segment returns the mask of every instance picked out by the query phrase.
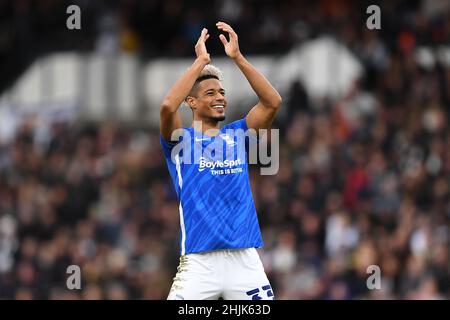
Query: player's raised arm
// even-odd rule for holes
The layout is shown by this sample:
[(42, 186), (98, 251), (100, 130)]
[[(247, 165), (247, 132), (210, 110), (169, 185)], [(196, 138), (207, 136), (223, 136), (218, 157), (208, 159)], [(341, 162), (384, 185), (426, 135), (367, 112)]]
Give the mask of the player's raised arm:
[(249, 62), (242, 54), (239, 49), (238, 41), (238, 37), (234, 30), (227, 24), (223, 22), (218, 22), (216, 25), (218, 29), (228, 33), (229, 37), (229, 42), (222, 33), (219, 37), (224, 46), (226, 54), (233, 60), (245, 76), (258, 97), (260, 101), (251, 109), (246, 118), (247, 126), (256, 130), (270, 127), (275, 116), (281, 104), (282, 100), (281, 96), (263, 75), (253, 66)]
[(209, 37), (208, 30), (204, 28), (195, 46), (195, 50), (197, 58), (191, 66), (174, 84), (163, 99), (160, 109), (160, 131), (166, 141), (170, 141), (171, 136), (173, 131), (182, 127), (182, 123), (181, 118), (177, 111), (181, 104), (188, 95), (200, 73), (207, 64), (210, 63), (210, 57), (206, 49), (205, 42)]

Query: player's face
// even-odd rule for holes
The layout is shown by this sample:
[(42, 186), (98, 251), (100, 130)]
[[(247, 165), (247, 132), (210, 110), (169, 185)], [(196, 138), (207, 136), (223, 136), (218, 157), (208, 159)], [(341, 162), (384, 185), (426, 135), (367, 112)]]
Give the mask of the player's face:
[(216, 121), (221, 121), (225, 120), (225, 111), (227, 104), (225, 97), (225, 91), (222, 87), (220, 81), (216, 79), (208, 79), (199, 83), (199, 87), (197, 92), (197, 96), (195, 99), (195, 104), (194, 111), (197, 117), (201, 119), (208, 119)]

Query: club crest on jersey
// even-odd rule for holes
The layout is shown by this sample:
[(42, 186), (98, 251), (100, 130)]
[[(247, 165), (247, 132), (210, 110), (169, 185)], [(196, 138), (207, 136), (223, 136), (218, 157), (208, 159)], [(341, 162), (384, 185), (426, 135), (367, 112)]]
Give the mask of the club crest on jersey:
[(220, 134), (220, 137), (225, 141), (228, 146), (234, 146), (238, 144), (234, 141), (235, 140), (226, 134)]

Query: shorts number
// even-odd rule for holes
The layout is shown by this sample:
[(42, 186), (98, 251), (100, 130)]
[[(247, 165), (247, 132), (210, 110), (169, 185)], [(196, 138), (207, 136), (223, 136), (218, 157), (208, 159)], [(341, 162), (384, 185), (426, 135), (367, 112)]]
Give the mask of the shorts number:
[[(247, 295), (252, 297), (252, 300), (262, 300), (263, 298), (259, 295), (260, 293), (260, 288), (256, 288), (252, 290), (246, 292)], [(265, 291), (267, 298), (270, 298), (274, 296), (273, 293), (272, 289), (270, 285), (266, 285), (261, 287), (262, 290)]]

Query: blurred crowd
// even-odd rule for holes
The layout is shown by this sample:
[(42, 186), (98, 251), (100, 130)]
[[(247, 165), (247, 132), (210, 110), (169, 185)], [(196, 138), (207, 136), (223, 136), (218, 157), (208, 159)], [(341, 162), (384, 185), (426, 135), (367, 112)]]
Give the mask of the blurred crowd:
[[(277, 54), (286, 52), (297, 43), (325, 34), (332, 35), (349, 45), (356, 45), (361, 41), (370, 42), (370, 35), (363, 35), (369, 14), (365, 11), (369, 5), (379, 4), (382, 14), (382, 28), (378, 32), (386, 46), (391, 50), (410, 50), (416, 45), (438, 45), (450, 41), (450, 14), (448, 0), (398, 0), (384, 1), (362, 0), (247, 0), (243, 1), (235, 0), (164, 0), (0, 0), (0, 68), (3, 72), (0, 82), (0, 90), (11, 85), (15, 78), (38, 57), (51, 52), (63, 50), (94, 51), (110, 54), (125, 52), (139, 54), (144, 58), (192, 56), (194, 45), (202, 28), (207, 26), (213, 39), (219, 34), (214, 25), (219, 19), (230, 23), (239, 35), (241, 49), (248, 54)], [(81, 30), (69, 30), (65, 23), (73, 11), (67, 12), (69, 5), (78, 5), (81, 13)], [(210, 41), (207, 48), (213, 56), (224, 55), (221, 41)], [(377, 50), (376, 46), (369, 49)]]
[[(317, 33), (332, 32), (352, 50), (364, 65), (365, 75), (345, 97), (336, 101), (310, 98), (299, 82), (293, 83), (289, 92), (283, 93), (284, 104), (274, 127), (280, 129), (280, 170), (276, 176), (262, 176), (257, 166), (251, 167), (251, 181), (265, 246), (259, 251), (277, 299), (450, 299), (450, 68), (440, 63), (426, 69), (417, 62), (414, 50), (420, 44), (433, 46), (450, 41), (450, 10), (445, 1), (411, 1), (390, 1), (382, 5), (382, 30), (377, 32), (365, 30), (365, 3), (356, 4), (351, 1), (287, 1), (279, 4), (274, 1), (200, 1), (186, 10), (186, 1), (102, 1), (118, 13), (130, 32), (123, 38), (122, 48), (144, 52), (148, 55), (192, 56), (192, 44), (199, 28), (222, 17), (240, 30), (255, 30), (255, 34), (241, 31), (240, 38), (246, 53), (276, 53)], [(165, 299), (178, 265), (179, 251), (178, 202), (162, 155), (157, 128), (125, 127), (115, 123), (90, 123), (55, 121), (44, 131), (38, 117), (23, 122), (12, 140), (0, 143), (0, 299)], [(24, 29), (28, 20), (18, 19), (29, 3), (39, 10), (44, 2), (51, 9), (62, 1), (0, 1), (0, 6), (10, 6)], [(80, 265), (82, 273), (82, 290), (67, 290), (68, 265)], [(112, 48), (107, 31), (115, 20), (95, 20), (105, 28), (104, 39), (98, 34), (92, 35), (100, 48)], [(381, 273), (381, 290), (368, 290), (367, 280), (372, 273), (371, 265), (379, 266)], [(92, 2), (78, 1), (80, 5), (93, 6)], [(211, 9), (207, 18), (202, 12), (206, 7)]]

